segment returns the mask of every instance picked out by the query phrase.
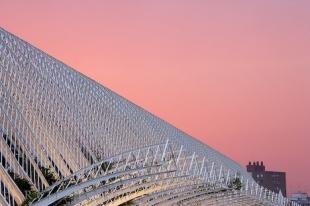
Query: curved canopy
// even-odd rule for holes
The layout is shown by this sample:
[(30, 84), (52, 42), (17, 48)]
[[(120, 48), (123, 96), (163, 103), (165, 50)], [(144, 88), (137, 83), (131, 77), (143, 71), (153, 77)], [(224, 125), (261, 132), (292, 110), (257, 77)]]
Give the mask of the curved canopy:
[[(121, 204), (129, 201), (136, 205), (163, 204), (212, 204), (217, 201), (222, 204), (227, 203), (257, 202), (268, 205), (287, 204), (287, 199), (258, 186), (244, 169), (234, 161), (176, 128), (108, 89), (8, 32), (0, 28), (0, 127), (1, 169), (6, 175), (1, 179), (7, 191), (1, 196), (6, 204), (13, 205), (20, 203), (26, 193), (12, 182), (18, 177), (29, 181), (33, 190), (41, 192), (37, 198), (31, 200), (33, 205), (47, 205), (66, 200), (72, 204), (83, 205), (81, 204), (98, 205)], [(47, 176), (47, 171), (52, 171), (59, 181), (53, 184)]]

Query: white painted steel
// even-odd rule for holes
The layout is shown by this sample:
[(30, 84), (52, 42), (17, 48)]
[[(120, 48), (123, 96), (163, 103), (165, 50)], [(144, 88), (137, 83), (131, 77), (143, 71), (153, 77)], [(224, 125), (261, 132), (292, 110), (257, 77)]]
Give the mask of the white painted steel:
[[(33, 201), (33, 205), (45, 205), (54, 203), (68, 197), (73, 197), (72, 204), (117, 204), (131, 200), (137, 204), (155, 202), (159, 204), (177, 204), (185, 202), (192, 204), (200, 204), (204, 201), (213, 202), (215, 191), (223, 191), (216, 199), (226, 202), (230, 190), (235, 194), (240, 194), (240, 198), (233, 196), (234, 201), (242, 203), (253, 200), (266, 205), (288, 205), (287, 199), (259, 187), (242, 167), (229, 158), (183, 132), (87, 77), (8, 32), (0, 28), (0, 160), (3, 171), (11, 171), (28, 180), (36, 191), (40, 191), (41, 195)], [(0, 200), (8, 205), (16, 205), (16, 200), (20, 200), (20, 196), (6, 185), (0, 184)], [(61, 180), (50, 186), (41, 171), (41, 167), (51, 168)], [(240, 178), (243, 187), (237, 191), (230, 188), (232, 180)], [(196, 193), (188, 192), (183, 188), (198, 187)]]

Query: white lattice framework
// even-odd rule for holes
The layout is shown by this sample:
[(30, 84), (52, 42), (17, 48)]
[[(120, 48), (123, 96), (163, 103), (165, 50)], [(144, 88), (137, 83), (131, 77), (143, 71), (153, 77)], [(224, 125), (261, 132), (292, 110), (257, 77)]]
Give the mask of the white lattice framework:
[[(31, 203), (35, 205), (55, 204), (62, 199), (70, 197), (72, 205), (108, 205), (119, 204), (129, 201), (137, 205), (211, 204), (236, 205), (248, 204), (277, 205), (289, 205), (288, 200), (257, 185), (249, 175), (237, 163), (125, 99), (22, 40), (0, 28), (0, 161), (1, 182), (0, 189), (0, 204), (15, 205), (21, 203), (25, 197), (16, 186), (8, 173), (9, 170), (22, 177), (28, 179), (36, 190), (41, 192), (40, 196)], [(51, 168), (62, 180), (50, 186), (40, 170), (42, 166)], [(241, 189), (231, 188), (231, 181), (237, 178), (241, 180), (242, 185)]]

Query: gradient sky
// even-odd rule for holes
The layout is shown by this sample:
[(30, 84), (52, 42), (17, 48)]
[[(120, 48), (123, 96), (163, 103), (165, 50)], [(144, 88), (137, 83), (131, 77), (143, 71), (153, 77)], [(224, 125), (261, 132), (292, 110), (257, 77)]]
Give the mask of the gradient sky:
[(310, 193), (310, 1), (286, 0), (229, 1), (185, 0), (124, 1), (76, 0), (68, 1), (0, 0), (0, 26), (24, 39), (89, 76), (118, 93), (213, 147), (245, 166), (249, 160), (263, 160), (268, 170), (287, 171), (288, 192), (300, 190)]

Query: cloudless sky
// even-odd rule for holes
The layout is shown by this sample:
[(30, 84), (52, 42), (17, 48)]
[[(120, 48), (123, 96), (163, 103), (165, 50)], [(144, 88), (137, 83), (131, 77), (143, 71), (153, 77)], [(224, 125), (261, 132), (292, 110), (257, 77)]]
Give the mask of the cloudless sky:
[(264, 161), (267, 169), (287, 172), (288, 192), (300, 190), (310, 193), (310, 1), (306, 0), (244, 0), (228, 1), (188, 0), (110, 1), (91, 0), (51, 1), (34, 1), (0, 0), (0, 26), (22, 38), (139, 105), (244, 165), (253, 160)]

